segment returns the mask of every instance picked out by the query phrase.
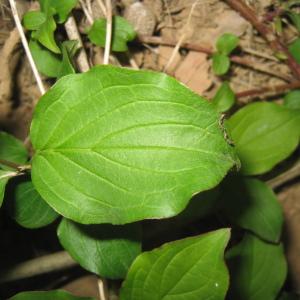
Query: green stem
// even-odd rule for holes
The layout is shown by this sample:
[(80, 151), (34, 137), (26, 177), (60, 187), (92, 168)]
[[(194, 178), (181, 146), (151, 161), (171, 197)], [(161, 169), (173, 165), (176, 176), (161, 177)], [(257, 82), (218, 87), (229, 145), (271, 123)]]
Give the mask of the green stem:
[(1, 164), (14, 169), (18, 171), (19, 172), (21, 172), (31, 169), (31, 165), (20, 165), (13, 162), (2, 159), (0, 159), (0, 164)]

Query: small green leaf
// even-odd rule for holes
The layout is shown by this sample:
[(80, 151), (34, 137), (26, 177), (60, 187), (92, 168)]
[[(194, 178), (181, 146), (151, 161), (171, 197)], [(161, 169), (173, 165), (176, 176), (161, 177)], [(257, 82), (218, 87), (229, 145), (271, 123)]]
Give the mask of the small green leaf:
[(53, 222), (59, 216), (41, 197), (37, 192), (30, 181), (17, 184), (14, 191), (14, 197), (8, 201), (8, 208), (10, 216), (20, 225), (26, 228), (30, 228), (31, 229), (43, 227)]
[[(27, 160), (28, 156), (27, 150), (21, 141), (17, 139), (13, 136), (4, 132), (0, 132), (0, 159), (1, 159), (12, 162), (18, 164), (25, 164)], [(0, 168), (4, 169), (5, 170), (10, 170), (12, 169), (8, 167), (0, 164)]]
[(16, 176), (17, 173), (12, 171), (5, 171), (0, 169), (0, 208), (3, 202), (5, 192), (5, 188), (7, 183), (9, 179), (15, 176)]
[(235, 95), (231, 88), (228, 82), (223, 82), (223, 83), (219, 89), (218, 90), (212, 101), (212, 104), (216, 107), (217, 111), (221, 112), (225, 112), (231, 108), (234, 105), (235, 101)]
[(229, 250), (226, 254), (227, 263), (229, 264), (231, 282), (229, 292), (228, 299), (233, 300), (275, 300), (285, 280), (287, 273), (287, 266), (282, 245), (269, 244), (261, 240), (250, 234), (247, 234), (244, 238), (241, 243)]
[(280, 238), (283, 222), (283, 218), (282, 209), (273, 191), (262, 181), (255, 179), (236, 177), (232, 177), (225, 181), (223, 187), (225, 191), (224, 195), (225, 195), (222, 211), (231, 222), (243, 228), (253, 232), (265, 240), (272, 242), (278, 242)]
[(65, 291), (61, 290), (54, 290), (50, 291), (34, 291), (22, 292), (16, 295), (9, 299), (10, 300), (92, 300), (95, 298), (80, 297), (74, 296)]
[(44, 95), (37, 105), (32, 124), (30, 135), (35, 151), (32, 163), (32, 178), (34, 186), (44, 199), (57, 211), (64, 216), (80, 223), (103, 223), (124, 224), (148, 218), (160, 218), (174, 216), (184, 209), (193, 195), (216, 186), (237, 161), (232, 147), (226, 143), (223, 131), (219, 123), (219, 115), (210, 103), (192, 92), (174, 79), (164, 74), (146, 71), (137, 71), (109, 66), (98, 66), (85, 73), (66, 76)]
[(48, 13), (50, 9), (54, 9), (56, 14), (58, 18), (57, 19), (58, 23), (64, 23), (72, 9), (77, 5), (78, 1), (79, 0), (39, 0), (42, 10)]
[(290, 12), (287, 12), (287, 14), (298, 31), (300, 32), (300, 14), (292, 11), (288, 11)]
[(46, 15), (43, 13), (39, 11), (30, 11), (26, 13), (23, 18), (23, 24), (26, 29), (31, 30), (37, 30), (45, 21), (46, 23)]
[(32, 37), (37, 40), (44, 46), (53, 52), (58, 54), (62, 52), (60, 50), (57, 45), (54, 37), (54, 33), (56, 29), (56, 24), (54, 20), (53, 15), (49, 14), (46, 20), (37, 30), (32, 32)]
[(297, 147), (299, 140), (299, 121), (294, 112), (283, 106), (273, 103), (262, 102), (250, 104), (241, 109), (230, 118), (227, 123), (227, 127), (232, 138), (236, 146), (236, 150), (241, 161), (241, 169), (244, 174), (249, 175), (255, 175), (264, 173), (270, 170), (277, 164), (288, 157)]
[(300, 38), (297, 38), (295, 41), (290, 44), (288, 48), (290, 52), (297, 62), (299, 65), (300, 63)]
[(61, 65), (61, 60), (59, 56), (46, 48), (39, 43), (38, 41), (31, 39), (29, 45), (33, 58), (40, 73), (51, 78), (55, 78), (59, 77), (59, 72)]
[[(122, 17), (118, 16), (114, 16), (113, 21), (112, 43), (111, 47), (112, 51), (120, 52), (124, 52), (128, 50), (127, 42), (132, 41), (136, 36), (136, 34), (133, 27), (127, 20)], [(88, 34), (88, 36), (92, 43), (104, 47), (106, 39), (106, 19), (102, 18), (95, 21), (93, 25)]]
[(221, 76), (219, 75), (223, 75), (227, 73), (230, 67), (230, 60), (228, 56), (224, 54), (216, 53), (212, 55), (212, 67), (215, 74)]
[(35, 62), (39, 71), (44, 75), (53, 78), (58, 78), (62, 77), (66, 75), (75, 73), (75, 71), (72, 62), (72, 58), (78, 49), (77, 45), (77, 41), (66, 41), (62, 43), (62, 58), (58, 55), (52, 52), (43, 46), (37, 41), (31, 39), (29, 45), (32, 54)]
[(300, 90), (294, 90), (285, 95), (284, 100), (284, 105), (290, 109), (297, 110), (299, 110), (300, 108)]
[(63, 56), (57, 77), (60, 78), (66, 75), (73, 74), (75, 73), (71, 58), (74, 56), (78, 49), (78, 42), (76, 41), (70, 40), (68, 41), (64, 41), (62, 45), (62, 54)]
[(226, 33), (219, 37), (216, 44), (216, 47), (219, 53), (224, 55), (227, 56), (237, 47), (239, 42), (239, 38), (236, 35), (228, 33)]
[(85, 225), (77, 224), (67, 219), (63, 219), (58, 229), (58, 236), (61, 244), (80, 265), (87, 270), (105, 278), (116, 279), (124, 278), (132, 262), (141, 252), (141, 229), (139, 224), (131, 224), (120, 226), (115, 226), (106, 224), (100, 225)]
[(222, 229), (210, 233), (165, 244), (160, 248), (147, 252), (142, 253), (133, 263), (123, 284), (121, 291), (120, 300), (147, 300), (178, 299), (191, 300), (198, 299), (223, 300), (228, 289), (229, 279), (228, 272), (224, 262), (223, 256), (224, 250), (230, 237), (230, 233), (228, 229)]

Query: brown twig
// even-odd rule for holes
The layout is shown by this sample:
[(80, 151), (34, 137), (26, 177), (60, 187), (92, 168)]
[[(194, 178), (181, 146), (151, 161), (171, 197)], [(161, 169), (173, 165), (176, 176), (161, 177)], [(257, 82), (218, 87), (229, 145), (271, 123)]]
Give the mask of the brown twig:
[(300, 161), (298, 161), (292, 168), (274, 178), (271, 179), (267, 181), (267, 184), (273, 189), (277, 188), (290, 181), (296, 178), (300, 177)]
[[(271, 75), (289, 82), (293, 79), (288, 75), (284, 74), (270, 70), (269, 66), (265, 66), (261, 64), (254, 63), (254, 62), (244, 58), (237, 56), (231, 56), (230, 58), (232, 62), (252, 69), (266, 74)], [(170, 46), (174, 47), (178, 43), (175, 41), (163, 39), (161, 37), (153, 36), (139, 36), (138, 41), (142, 43), (158, 45)], [(182, 43), (180, 48), (185, 48), (191, 50), (200, 52), (209, 55), (213, 54), (213, 48), (204, 47), (200, 45), (192, 43)]]
[(46, 273), (57, 271), (69, 268), (78, 265), (70, 256), (66, 251), (59, 252), (44, 256), (29, 260), (19, 264), (9, 269), (5, 270), (1, 270), (0, 283), (2, 283), (28, 278)]
[(294, 75), (300, 79), (300, 66), (293, 57), (288, 50), (282, 43), (274, 33), (271, 28), (260, 21), (253, 10), (242, 0), (224, 0), (230, 7), (241, 14), (246, 20), (250, 22), (253, 26), (261, 35), (268, 43), (272, 50), (276, 53), (283, 53), (286, 57), (286, 61)]
[(242, 98), (247, 97), (256, 96), (268, 93), (279, 94), (281, 94), (287, 91), (295, 89), (300, 88), (300, 80), (287, 84), (283, 84), (274, 86), (270, 86), (254, 89), (249, 90), (237, 93), (236, 96), (238, 98)]
[(77, 60), (78, 67), (81, 72), (85, 72), (89, 70), (90, 66), (88, 60), (87, 55), (83, 46), (83, 44), (77, 26), (76, 22), (73, 16), (71, 14), (65, 24), (65, 28), (69, 39), (72, 40), (77, 40), (81, 48), (78, 55)]

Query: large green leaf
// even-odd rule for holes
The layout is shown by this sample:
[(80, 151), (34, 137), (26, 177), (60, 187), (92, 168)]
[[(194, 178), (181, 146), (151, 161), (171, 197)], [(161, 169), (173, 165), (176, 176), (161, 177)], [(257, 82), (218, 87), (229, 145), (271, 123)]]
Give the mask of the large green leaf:
[(235, 163), (235, 157), (232, 147), (226, 143), (223, 131), (219, 123), (219, 116), (211, 104), (192, 92), (172, 78), (164, 74), (145, 71), (137, 71), (109, 66), (99, 66), (84, 74), (69, 75), (61, 79), (38, 103), (33, 120), (30, 135), (35, 151), (32, 163), (32, 180), (38, 192), (57, 211), (64, 216), (80, 223), (104, 223), (123, 224), (147, 218), (161, 218), (175, 215), (182, 211), (193, 194), (212, 188), (218, 184), (226, 173)]
[(0, 168), (0, 207), (1, 207), (4, 197), (5, 192), (5, 188), (7, 183), (9, 179), (17, 175), (17, 173), (13, 171), (9, 171), (1, 170)]
[(269, 244), (261, 240), (250, 234), (247, 234), (244, 238), (241, 243), (229, 250), (226, 255), (227, 261), (229, 265), (231, 282), (230, 286), (228, 299), (233, 300), (275, 300), (285, 280), (287, 272), (287, 267), (282, 245), (277, 245)]
[[(124, 18), (116, 15), (113, 19), (113, 27), (111, 47), (113, 51), (120, 52), (128, 51), (127, 42), (131, 41), (135, 38), (136, 34), (132, 25)], [(88, 36), (92, 43), (104, 47), (106, 39), (106, 19), (102, 18), (95, 21), (93, 25), (88, 34)]]
[(232, 223), (236, 224), (245, 229), (250, 230), (264, 239), (273, 242), (278, 242), (280, 237), (283, 223), (283, 218), (282, 209), (273, 191), (263, 182), (257, 179), (243, 178), (230, 178), (224, 183), (225, 197), (222, 210)]
[(261, 102), (263, 103), (253, 103), (241, 109), (230, 118), (227, 123), (227, 127), (232, 138), (235, 144), (238, 155), (241, 161), (241, 169), (244, 174), (250, 175), (261, 174), (270, 170), (278, 163), (286, 158), (296, 149), (299, 139), (299, 121), (294, 112), (283, 106), (273, 103)]
[(141, 232), (139, 224), (131, 224), (120, 226), (116, 226), (107, 224), (95, 225), (87, 225), (77, 224), (64, 218), (58, 229), (58, 236), (62, 245), (81, 266), (89, 271), (106, 278), (115, 279), (124, 278), (132, 262), (141, 252)]
[(225, 265), (223, 257), (224, 249), (226, 247), (230, 234), (228, 229), (223, 229), (206, 234), (169, 243), (155, 250), (141, 254), (133, 263), (123, 284), (120, 300), (162, 300), (181, 299), (188, 300), (201, 299), (220, 300), (224, 299), (228, 288), (229, 280), (228, 272)]
[(30, 229), (43, 227), (53, 222), (58, 216), (58, 215), (41, 197), (37, 192), (30, 181), (17, 184), (14, 191), (14, 197), (8, 201), (8, 207), (10, 215), (17, 223), (26, 228), (30, 228)]
[[(18, 164), (25, 164), (27, 160), (28, 156), (27, 150), (21, 141), (15, 138), (15, 137), (4, 132), (0, 132), (0, 159), (12, 162)], [(0, 164), (0, 168), (7, 170), (12, 169), (8, 167)]]
[(91, 300), (94, 298), (80, 297), (74, 296), (65, 291), (61, 290), (53, 290), (51, 291), (36, 291), (22, 292), (9, 299), (12, 300)]

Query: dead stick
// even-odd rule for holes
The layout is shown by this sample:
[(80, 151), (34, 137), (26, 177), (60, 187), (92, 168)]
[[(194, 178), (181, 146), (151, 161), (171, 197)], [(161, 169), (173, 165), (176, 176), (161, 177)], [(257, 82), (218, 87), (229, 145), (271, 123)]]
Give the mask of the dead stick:
[(271, 179), (267, 181), (267, 184), (273, 189), (277, 188), (290, 181), (296, 178), (300, 177), (300, 162), (298, 161), (293, 167), (285, 172), (284, 172), (276, 177)]
[(287, 49), (273, 32), (273, 30), (258, 19), (254, 11), (242, 0), (225, 0), (226, 3), (233, 9), (241, 14), (246, 20), (250, 22), (253, 26), (261, 35), (268, 43), (271, 48), (275, 53), (277, 52), (282, 53), (286, 56), (287, 60), (286, 61), (294, 75), (298, 78), (300, 78), (300, 66), (293, 57)]
[(80, 71), (83, 72), (89, 71), (90, 67), (87, 56), (78, 30), (76, 22), (73, 16), (71, 14), (65, 24), (65, 28), (69, 39), (72, 40), (77, 40), (81, 48), (78, 55), (77, 59), (77, 63)]
[(236, 97), (239, 98), (254, 96), (263, 94), (267, 93), (271, 92), (269, 93), (281, 94), (287, 91), (295, 89), (300, 88), (300, 80), (289, 84), (284, 84), (273, 86), (269, 86), (261, 88), (253, 89), (245, 91), (240, 92), (236, 94)]
[[(252, 69), (270, 75), (277, 77), (284, 80), (288, 82), (292, 81), (292, 78), (288, 75), (277, 72), (270, 70), (269, 66), (263, 66), (262, 64), (258, 65), (255, 63), (238, 56), (231, 56), (230, 58), (232, 62)], [(138, 41), (142, 43), (158, 45), (172, 46), (172, 47), (176, 46), (177, 42), (175, 41), (162, 39), (161, 37), (153, 36), (139, 36)], [(194, 43), (182, 43), (180, 48), (185, 48), (191, 50), (196, 51), (207, 54), (208, 55), (212, 55), (214, 51), (210, 48), (204, 47)]]
[(19, 264), (9, 269), (5, 270), (1, 270), (0, 283), (2, 283), (28, 278), (39, 275), (56, 271), (58, 271), (72, 267), (78, 265), (70, 256), (66, 251), (62, 251), (56, 253), (32, 259)]

